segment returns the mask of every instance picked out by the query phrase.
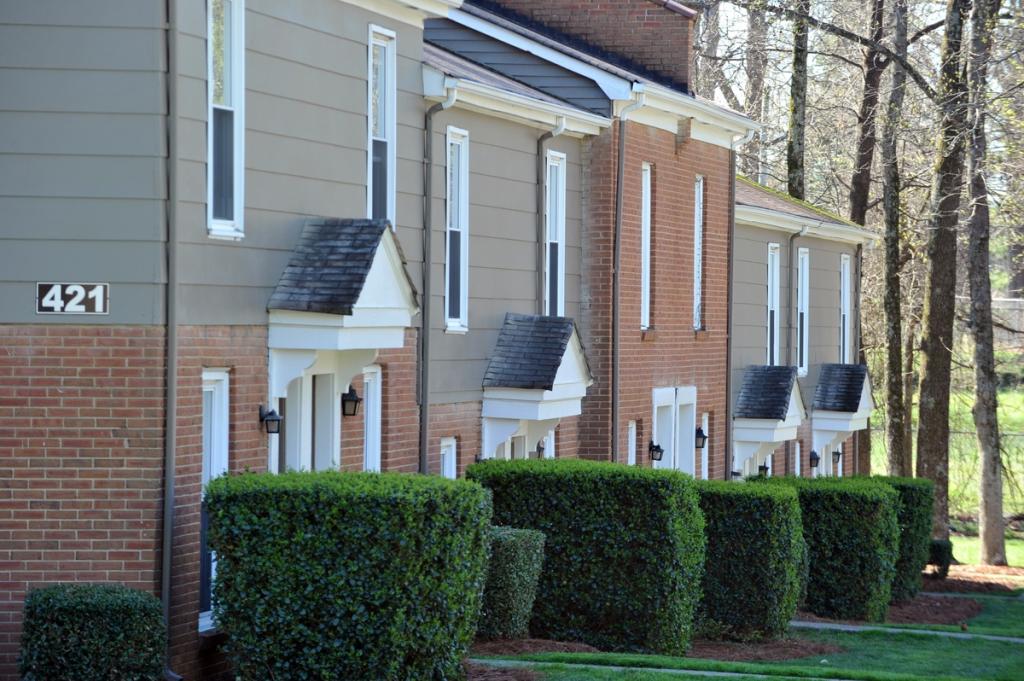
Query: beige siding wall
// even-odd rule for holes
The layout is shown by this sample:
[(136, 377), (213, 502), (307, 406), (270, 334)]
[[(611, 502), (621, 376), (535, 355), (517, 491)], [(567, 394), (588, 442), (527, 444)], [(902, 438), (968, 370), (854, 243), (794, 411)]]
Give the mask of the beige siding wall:
[[(457, 108), (439, 113), (434, 117), (433, 209), (431, 345), (431, 390), (433, 403), (449, 403), (479, 400), (484, 372), (506, 312), (537, 313), (536, 149), (541, 130)], [(445, 136), (448, 125), (469, 131), (469, 331), (463, 335), (444, 332), (445, 192)], [(564, 136), (549, 141), (546, 148), (567, 154), (566, 238), (566, 316), (578, 317), (580, 300), (581, 141)]]
[[(0, 3), (0, 323), (70, 323), (153, 324), (163, 319), (165, 160), (165, 3), (161, 0), (97, 0), (85, 4), (38, 0)], [(109, 316), (35, 315), (36, 281), (108, 282), (112, 285)]]
[[(734, 250), (733, 285), (732, 383), (730, 399), (734, 405), (746, 366), (767, 363), (767, 255), (769, 243), (778, 243), (780, 248), (780, 354), (784, 363), (795, 364), (795, 352), (789, 342), (791, 335), (786, 323), (791, 305), (793, 310), (792, 325), (796, 324), (796, 288), (798, 284), (795, 259), (791, 259), (789, 247), (790, 234), (737, 224)], [(852, 303), (851, 333), (855, 336), (857, 315), (855, 246), (813, 237), (796, 237), (792, 249), (808, 248), (810, 260), (810, 364), (807, 377), (800, 379), (802, 394), (809, 410), (821, 364), (839, 362), (840, 258), (843, 253), (851, 255)], [(790, 263), (794, 263), (793, 290), (787, 297)]]
[(178, 0), (181, 26), (178, 86), (182, 143), (178, 161), (180, 196), (177, 218), (181, 244), (183, 324), (263, 323), (266, 319), (266, 303), (298, 237), (305, 216), (366, 217), (366, 90), (369, 25), (377, 25), (397, 32), (397, 230), (415, 280), (420, 276), (422, 124), (424, 111), (420, 59), (423, 37), (420, 28), (335, 0), (246, 0), (246, 109), (245, 238), (237, 242), (209, 239), (206, 224), (206, 19), (204, 3)]

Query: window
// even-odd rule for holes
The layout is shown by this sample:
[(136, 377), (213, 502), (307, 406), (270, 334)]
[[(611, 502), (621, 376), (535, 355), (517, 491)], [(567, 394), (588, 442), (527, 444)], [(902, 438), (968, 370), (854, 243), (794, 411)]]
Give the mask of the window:
[[(204, 370), (202, 374), (202, 463), (201, 480), (203, 489), (213, 479), (227, 472), (228, 468), (229, 397), (228, 386), (228, 372), (224, 370)], [(200, 531), (200, 580), (199, 593), (200, 600), (199, 631), (213, 628), (212, 615), (212, 586), (216, 568), (216, 558), (207, 545), (208, 513), (204, 502), (201, 506)]]
[(207, 221), (209, 236), (217, 238), (239, 239), (243, 237), (244, 190), (244, 136), (245, 64), (244, 0), (209, 0), (208, 9), (207, 69), (208, 73), (207, 184)]
[(800, 248), (798, 252), (798, 279), (797, 302), (798, 306), (797, 351), (798, 374), (804, 377), (807, 373), (809, 364), (810, 325), (809, 320), (809, 281), (810, 275), (809, 252), (808, 248)]
[(780, 245), (776, 243), (768, 243), (767, 281), (767, 365), (775, 365), (779, 363), (779, 335), (780, 328), (779, 309), (780, 287)]
[(449, 479), (455, 479), (457, 476), (457, 445), (455, 437), (442, 437), (440, 443), (440, 471), (442, 476)]
[(650, 326), (651, 294), (651, 238), (652, 206), (652, 164), (644, 162), (641, 168), (641, 311), (640, 325), (642, 330), (647, 330)]
[(851, 279), (850, 256), (843, 253), (840, 257), (840, 298), (839, 363), (852, 363), (851, 350)]
[(382, 416), (381, 383), (382, 374), (379, 366), (371, 366), (365, 368), (363, 372), (364, 390), (364, 471), (380, 472), (381, 468), (381, 420)]
[(799, 440), (794, 442), (791, 472), (797, 477), (801, 477), (801, 444)]
[(368, 155), (367, 178), (367, 212), (370, 218), (390, 220), (393, 229), (395, 225), (396, 163), (396, 100), (397, 96), (396, 77), (395, 33), (381, 27), (371, 26), (369, 35), (368, 74)]
[(704, 211), (704, 180), (703, 176), (697, 176), (695, 181), (694, 196), (694, 269), (693, 292), (693, 328), (698, 330), (703, 328), (702, 320), (703, 318), (702, 299), (703, 275), (702, 269), (703, 257)]
[(637, 433), (637, 425), (636, 421), (629, 421), (627, 425), (627, 465), (636, 465)]
[(468, 132), (449, 126), (447, 132), (447, 186), (446, 219), (447, 242), (446, 255), (446, 330), (465, 333), (468, 327), (468, 218), (469, 210), (468, 177)]
[(545, 220), (546, 231), (545, 266), (545, 309), (547, 314), (553, 316), (564, 316), (565, 222), (566, 186), (565, 181), (566, 156), (558, 152), (547, 151), (547, 160)]

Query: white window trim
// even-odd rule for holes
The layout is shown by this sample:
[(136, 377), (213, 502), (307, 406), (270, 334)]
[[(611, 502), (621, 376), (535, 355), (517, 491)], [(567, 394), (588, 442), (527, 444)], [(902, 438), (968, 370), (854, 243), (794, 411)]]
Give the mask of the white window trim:
[(801, 466), (801, 457), (802, 459), (801, 444), (797, 439), (794, 443), (792, 467), (793, 475), (796, 477), (802, 477)]
[[(798, 328), (797, 358), (798, 376), (806, 376), (808, 372), (810, 352), (810, 328), (809, 291), (810, 275), (809, 248), (800, 248), (798, 252), (798, 281), (797, 304), (798, 308), (797, 323), (801, 325), (800, 313), (803, 313), (802, 328)], [(802, 330), (803, 344), (799, 342), (801, 329)]]
[[(449, 125), (446, 132), (446, 226), (445, 261), (445, 299), (444, 306), (446, 322), (446, 333), (466, 333), (468, 329), (469, 248), (469, 135), (468, 131)], [(460, 295), (459, 306), (460, 316), (456, 318), (448, 317), (450, 294), (450, 286), (451, 276), (449, 259), (450, 247), (448, 243), (452, 223), (451, 219), (453, 209), (458, 210), (461, 236), (460, 259)], [(450, 175), (447, 171), (447, 163), (453, 146), (458, 146), (460, 159), (459, 192), (460, 204), (453, 207), (451, 197)]]
[(636, 465), (637, 443), (637, 425), (636, 421), (632, 420), (627, 423), (627, 465)]
[(457, 476), (457, 441), (455, 437), (442, 437), (440, 440), (440, 476), (450, 479), (455, 479)]
[(641, 299), (640, 326), (641, 330), (648, 330), (650, 326), (652, 272), (651, 261), (652, 195), (653, 168), (651, 163), (643, 162), (641, 168)]
[[(559, 245), (558, 264), (559, 277), (557, 282), (558, 292), (558, 303), (556, 311), (557, 316), (565, 316), (565, 243), (566, 217), (565, 213), (566, 201), (566, 170), (567, 166), (565, 153), (548, 150), (546, 156), (545, 193), (545, 242), (544, 303), (545, 314), (549, 311), (550, 286), (549, 281), (550, 266), (548, 261), (550, 252), (549, 244), (556, 241)], [(556, 197), (558, 208), (559, 220), (553, 231), (549, 212), (551, 184), (551, 167), (558, 167), (560, 181), (558, 187), (559, 191)]]
[[(380, 472), (382, 468), (382, 439), (383, 435), (382, 422), (382, 407), (383, 395), (382, 374), (380, 366), (374, 365), (363, 368), (364, 388), (364, 446), (363, 471)], [(375, 447), (371, 447), (371, 439), (368, 435), (375, 430), (377, 435)], [(375, 382), (375, 390), (371, 391), (366, 389), (368, 379)]]
[(840, 343), (839, 362), (847, 364), (852, 362), (852, 351), (851, 344), (852, 338), (851, 307), (851, 259), (849, 254), (840, 254)]
[[(766, 323), (766, 358), (769, 365), (776, 365), (780, 363), (780, 315), (779, 304), (780, 300), (781, 254), (780, 243), (768, 243), (767, 300)], [(773, 309), (775, 313), (773, 325), (771, 313)], [(775, 329), (767, 327), (770, 323)], [(774, 329), (774, 342), (772, 332)]]
[[(213, 393), (213, 424), (216, 428), (211, 434), (212, 453), (209, 460), (203, 454), (201, 477), (201, 484), (204, 489), (209, 481), (227, 472), (229, 468), (229, 428), (230, 410), (229, 371), (225, 369), (204, 369), (202, 373), (202, 389), (204, 393), (209, 390)], [(198, 623), (198, 631), (206, 631), (215, 628), (211, 611), (199, 612)], [(211, 561), (210, 584), (212, 589), (216, 568), (215, 556)]]
[(244, 238), (245, 173), (245, 0), (231, 0), (231, 23), (232, 39), (230, 59), (231, 63), (231, 99), (233, 103), (233, 189), (233, 220), (213, 219), (213, 109), (213, 92), (214, 88), (212, 38), (212, 14), (207, 7), (207, 186), (206, 196), (208, 237), (217, 239), (238, 240)]
[(710, 431), (710, 422), (709, 413), (704, 412), (701, 417), (701, 427), (705, 435), (708, 439), (701, 451), (701, 479), (705, 480), (709, 480), (709, 451), (711, 446)]
[(385, 46), (387, 88), (385, 107), (385, 139), (388, 143), (387, 204), (387, 217), (394, 231), (396, 229), (397, 159), (397, 80), (397, 34), (393, 31), (370, 23), (368, 30), (366, 108), (367, 113), (366, 200), (366, 215), (372, 218), (373, 210), (373, 192), (372, 185), (373, 155), (372, 90), (373, 46), (378, 45)]
[(698, 330), (703, 328), (703, 245), (705, 211), (704, 206), (705, 180), (703, 176), (699, 175), (695, 177), (694, 190), (694, 269), (693, 292), (693, 329)]

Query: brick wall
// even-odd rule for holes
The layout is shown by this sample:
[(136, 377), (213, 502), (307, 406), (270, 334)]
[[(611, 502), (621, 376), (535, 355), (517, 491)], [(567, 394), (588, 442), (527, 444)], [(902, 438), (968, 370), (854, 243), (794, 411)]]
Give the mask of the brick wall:
[(0, 679), (16, 678), (15, 665), (19, 646), (23, 599), (28, 589), (59, 581), (116, 582), (157, 593), (163, 449), (164, 337), (163, 327), (129, 326), (24, 326), (0, 326)]
[(694, 20), (684, 14), (665, 7), (664, 3), (647, 0), (494, 0), (493, 3), (533, 21), (550, 27), (641, 66), (667, 85), (685, 88), (689, 84), (689, 79)]
[[(729, 150), (692, 139), (678, 145), (674, 134), (627, 121), (623, 214), (620, 307), (620, 424), (618, 450), (625, 461), (628, 420), (637, 421), (637, 462), (648, 463), (646, 444), (650, 437), (653, 387), (692, 385), (697, 386), (697, 423), (703, 413), (709, 413), (709, 466), (711, 479), (726, 477), (725, 447), (727, 434), (725, 384), (728, 334), (727, 322), (730, 171)], [(604, 133), (589, 146), (583, 268), (585, 306), (580, 320), (595, 381), (584, 403), (584, 414), (580, 423), (580, 457), (607, 458), (611, 432), (611, 275), (618, 123), (611, 131)], [(640, 219), (641, 163), (653, 164), (652, 267), (651, 331), (640, 331)], [(694, 185), (696, 175), (705, 176), (703, 286), (704, 331), (694, 332), (692, 321)]]

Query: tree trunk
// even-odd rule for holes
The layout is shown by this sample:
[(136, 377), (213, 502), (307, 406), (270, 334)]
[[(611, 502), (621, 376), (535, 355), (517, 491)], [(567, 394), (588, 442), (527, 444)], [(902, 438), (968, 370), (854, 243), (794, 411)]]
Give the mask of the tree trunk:
[[(748, 16), (748, 27), (746, 57), (746, 89), (744, 101), (746, 114), (757, 121), (765, 122), (764, 107), (766, 102), (765, 93), (765, 76), (768, 62), (766, 41), (767, 37), (767, 23), (765, 10), (757, 8), (749, 8), (747, 12)], [(763, 137), (767, 132), (763, 129), (744, 147), (743, 162), (744, 173), (749, 177), (757, 179), (761, 173)]]
[[(904, 411), (903, 380), (901, 290), (901, 234), (900, 175), (897, 142), (906, 82), (906, 71), (898, 63), (893, 65), (892, 82), (887, 104), (881, 142), (881, 152), (883, 171), (883, 201), (885, 232), (885, 275), (884, 306), (887, 352), (886, 376), (887, 444), (889, 474), (899, 476), (910, 475), (908, 445), (905, 435), (908, 413)], [(896, 0), (893, 10), (893, 36), (894, 50), (903, 55), (907, 52), (908, 31), (907, 22), (907, 0)]]
[(972, 31), (968, 76), (970, 104), (970, 150), (968, 159), (970, 204), (968, 264), (971, 302), (969, 324), (974, 341), (974, 359), (976, 390), (973, 416), (981, 458), (979, 531), (982, 546), (981, 563), (991, 565), (1007, 565), (1003, 524), (1002, 471), (997, 411), (997, 381), (994, 356), (991, 290), (989, 267), (990, 215), (988, 191), (985, 173), (987, 149), (986, 123), (987, 69), (991, 53), (992, 31), (1001, 0), (975, 0), (971, 20)]
[[(876, 140), (876, 122), (881, 78), (885, 67), (881, 53), (873, 48), (867, 48), (865, 52), (863, 93), (858, 118), (858, 139), (855, 164), (849, 195), (850, 220), (861, 226), (865, 223), (871, 184), (872, 169)], [(871, 8), (871, 40), (877, 43), (882, 41), (884, 30), (884, 12), (885, 0), (870, 0)], [(905, 71), (902, 79), (905, 84)]]
[(899, 463), (900, 476), (910, 477), (914, 475), (913, 456), (913, 423), (912, 419), (914, 399), (914, 371), (916, 324), (916, 313), (912, 311), (907, 326), (904, 350), (903, 387), (903, 405), (904, 423), (903, 440), (904, 444), (903, 457)]
[(926, 256), (928, 266), (925, 284), (925, 297), (922, 326), (923, 331), (917, 457), (917, 475), (935, 482), (935, 503), (933, 511), (933, 537), (948, 539), (948, 477), (950, 385), (956, 285), (957, 227), (963, 181), (967, 109), (965, 80), (962, 65), (962, 49), (964, 26), (971, 0), (947, 0), (944, 36), (941, 53), (941, 73), (938, 91), (941, 119), (937, 138), (936, 161), (932, 185)]
[(796, 0), (796, 10), (801, 16), (794, 18), (794, 34), (793, 61), (790, 97), (789, 137), (787, 147), (787, 165), (788, 193), (793, 197), (801, 200), (805, 198), (805, 170), (804, 165), (806, 117), (806, 100), (808, 80), (808, 23), (804, 17), (809, 13), (810, 0)]

